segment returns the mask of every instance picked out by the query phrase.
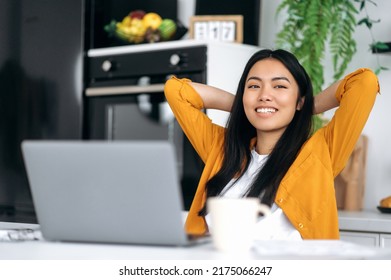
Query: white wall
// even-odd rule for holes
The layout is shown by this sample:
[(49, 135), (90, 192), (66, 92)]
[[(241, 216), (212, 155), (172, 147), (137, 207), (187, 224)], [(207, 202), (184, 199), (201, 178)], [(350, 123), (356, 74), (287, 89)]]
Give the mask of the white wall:
[(195, 0), (178, 0), (178, 18), (182, 23), (184, 26), (188, 27), (189, 25), (190, 15), (191, 17), (194, 13), (195, 9)]
[[(390, 71), (384, 71), (379, 74), (379, 80), (381, 88), (381, 93), (378, 97), (371, 115), (363, 131), (369, 138), (366, 187), (364, 201), (364, 209), (375, 209), (378, 204), (380, 199), (391, 195), (391, 127), (390, 123), (391, 115), (391, 110), (386, 106), (391, 105), (391, 66), (391, 54), (374, 55), (369, 50), (369, 44), (371, 41), (370, 33), (366, 27), (361, 26), (356, 29), (355, 37), (357, 41), (357, 52), (348, 68), (347, 73), (361, 67), (367, 67), (373, 69), (377, 69), (377, 58), (382, 65), (388, 67)], [(281, 27), (284, 16), (283, 12), (276, 18), (276, 9), (282, 0), (263, 0), (261, 10), (260, 43), (260, 47), (271, 48), (275, 48), (275, 36)], [(368, 5), (368, 9), (370, 16), (374, 19), (381, 19), (380, 23), (374, 24), (373, 29), (374, 36), (378, 40), (391, 42), (391, 17), (388, 16), (391, 9), (391, 1), (385, 0), (375, 0), (377, 6)], [(188, 26), (189, 17), (194, 13), (194, 0), (179, 0), (179, 18), (185, 26)], [(325, 72), (326, 86), (332, 82), (332, 70), (331, 59), (328, 64), (326, 55)], [(330, 116), (332, 112), (325, 115)]]

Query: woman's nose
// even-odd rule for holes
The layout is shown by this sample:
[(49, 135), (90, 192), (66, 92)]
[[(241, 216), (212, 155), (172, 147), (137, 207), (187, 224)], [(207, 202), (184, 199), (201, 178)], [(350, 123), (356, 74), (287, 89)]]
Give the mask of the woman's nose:
[(270, 92), (270, 89), (266, 88), (268, 87), (264, 87), (260, 89), (258, 99), (260, 101), (268, 101), (272, 100), (272, 96)]

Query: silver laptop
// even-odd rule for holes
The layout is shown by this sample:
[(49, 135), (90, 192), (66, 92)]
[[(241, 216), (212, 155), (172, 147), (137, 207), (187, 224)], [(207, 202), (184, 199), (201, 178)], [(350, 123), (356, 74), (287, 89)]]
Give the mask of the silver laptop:
[(199, 243), (208, 239), (191, 237), (185, 233), (183, 219), (183, 207), (173, 146), (169, 142), (163, 141), (100, 142), (96, 141), (44, 141), (23, 141), (22, 150), (38, 221), (44, 238), (53, 241), (93, 242), (184, 246)]

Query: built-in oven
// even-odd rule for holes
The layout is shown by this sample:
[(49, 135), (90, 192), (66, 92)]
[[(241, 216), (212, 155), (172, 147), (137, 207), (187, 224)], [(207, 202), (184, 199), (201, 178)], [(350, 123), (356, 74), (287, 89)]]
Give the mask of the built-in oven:
[(174, 117), (164, 96), (164, 83), (172, 75), (179, 77), (186, 77), (198, 82), (206, 82), (206, 71), (207, 49), (205, 45), (180, 47), (170, 44), (163, 44), (159, 46), (150, 45), (119, 47), (91, 50), (88, 53), (87, 85), (85, 91), (85, 98), (84, 139), (103, 139), (111, 141), (122, 140), (167, 140), (173, 143), (176, 149), (178, 169), (181, 179), (185, 209), (189, 208), (204, 165), (183, 133)]

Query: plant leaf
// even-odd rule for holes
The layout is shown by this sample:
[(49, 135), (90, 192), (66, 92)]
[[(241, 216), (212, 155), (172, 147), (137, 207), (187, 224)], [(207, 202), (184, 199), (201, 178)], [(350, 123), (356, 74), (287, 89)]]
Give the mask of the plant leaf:
[(357, 25), (360, 25), (365, 24), (370, 30), (372, 27), (372, 21), (367, 17), (362, 19), (359, 21), (358, 21)]

